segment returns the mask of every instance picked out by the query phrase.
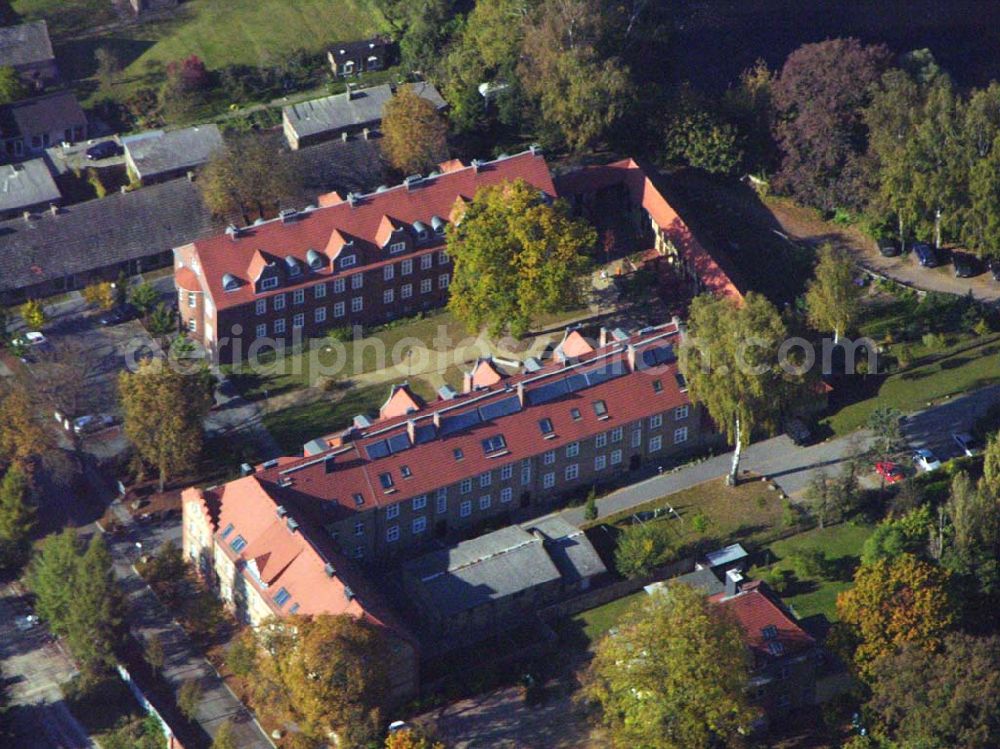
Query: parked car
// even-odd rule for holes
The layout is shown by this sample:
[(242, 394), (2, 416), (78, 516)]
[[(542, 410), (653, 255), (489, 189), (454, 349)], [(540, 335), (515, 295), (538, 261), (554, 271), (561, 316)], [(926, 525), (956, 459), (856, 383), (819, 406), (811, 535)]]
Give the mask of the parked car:
[(98, 143), (86, 150), (85, 155), (88, 160), (100, 160), (117, 156), (120, 152), (120, 147), (113, 140), (109, 140)]
[(992, 276), (995, 281), (1000, 281), (1000, 259), (993, 258), (989, 260), (988, 265), (989, 270)]
[(105, 414), (89, 414), (77, 418), (73, 420), (72, 425), (73, 432), (78, 435), (91, 434), (108, 428), (114, 425), (115, 419), (111, 415)]
[(903, 480), (905, 475), (901, 467), (895, 463), (890, 461), (882, 461), (875, 464), (875, 472), (888, 484), (893, 484)]
[(952, 437), (965, 456), (972, 457), (979, 455), (982, 451), (982, 445), (972, 435), (966, 432), (961, 432), (957, 433), (953, 433)]
[(103, 314), (100, 318), (101, 325), (107, 326), (111, 326), (123, 323), (138, 318), (138, 312), (135, 307), (129, 304), (124, 304), (116, 307)]
[(878, 249), (881, 255), (885, 257), (897, 257), (900, 253), (900, 247), (898, 243), (894, 241), (882, 240), (878, 245)]
[(913, 459), (915, 464), (921, 469), (928, 472), (933, 471), (941, 467), (941, 461), (936, 457), (932, 451), (926, 448), (920, 448), (914, 452)]
[(794, 444), (800, 446), (807, 445), (811, 437), (811, 433), (804, 421), (798, 418), (791, 418), (785, 422), (785, 431)]
[(924, 243), (917, 243), (913, 245), (913, 251), (918, 260), (919, 264), (924, 267), (933, 268), (939, 266), (939, 261), (935, 250), (930, 244)]
[(52, 347), (50, 343), (43, 333), (36, 331), (28, 331), (14, 338), (11, 342), (12, 347), (16, 350), (20, 350), (19, 355), (22, 362), (27, 363), (35, 361), (34, 352), (42, 352), (51, 351)]
[(969, 278), (979, 274), (980, 270), (978, 259), (970, 254), (962, 252), (952, 252), (952, 259), (955, 276), (959, 278)]

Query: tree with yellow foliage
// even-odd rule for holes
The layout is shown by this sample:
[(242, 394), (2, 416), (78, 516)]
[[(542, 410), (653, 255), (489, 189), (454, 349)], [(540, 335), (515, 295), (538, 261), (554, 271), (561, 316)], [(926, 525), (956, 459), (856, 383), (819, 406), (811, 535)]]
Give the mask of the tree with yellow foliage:
[(404, 174), (418, 173), (447, 158), (447, 124), (432, 103), (418, 95), (411, 86), (401, 86), (396, 94), (385, 104), (382, 125), (382, 148), (391, 165)]

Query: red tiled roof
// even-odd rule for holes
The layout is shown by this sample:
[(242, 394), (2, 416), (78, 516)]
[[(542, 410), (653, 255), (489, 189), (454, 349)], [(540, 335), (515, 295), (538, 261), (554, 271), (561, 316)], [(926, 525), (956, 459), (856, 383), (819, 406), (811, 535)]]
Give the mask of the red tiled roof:
[(406, 384), (392, 386), (389, 397), (380, 409), (380, 419), (389, 419), (405, 415), (419, 410), (422, 405), (421, 400), (414, 394), (410, 390)]
[(201, 287), (196, 274), (189, 267), (181, 267), (175, 271), (175, 283), (178, 289), (187, 291), (200, 292)]
[[(718, 594), (709, 598), (734, 616), (744, 631), (745, 639), (759, 664), (815, 647), (815, 641), (784, 608), (773, 598), (769, 588), (762, 581), (753, 581), (745, 584), (738, 594), (730, 597)], [(771, 652), (772, 642), (780, 643), (781, 653)], [(764, 631), (769, 627), (774, 627), (774, 635)]]
[[(354, 236), (359, 267), (385, 260), (385, 251), (376, 244), (380, 226), (387, 215), (404, 226), (419, 220), (429, 225), (432, 216), (451, 217), (456, 200), (475, 195), (481, 187), (521, 179), (554, 197), (556, 193), (546, 162), (541, 155), (528, 152), (515, 156), (453, 170), (410, 186), (402, 185), (360, 197), (353, 206), (350, 201), (331, 204), (329, 195), (320, 208), (298, 214), (286, 221), (276, 220), (241, 229), (237, 237), (220, 235), (195, 242), (193, 247), (201, 263), (209, 291), (218, 310), (249, 302), (256, 298), (285, 292), (295, 284), (287, 283), (278, 289), (265, 295), (255, 295), (253, 285), (246, 282), (233, 291), (225, 292), (222, 285), (223, 274), (229, 273), (246, 281), (253, 281), (246, 276), (261, 265), (256, 253), (270, 253), (278, 257), (291, 256), (299, 260), (301, 267), (308, 268), (306, 254), (309, 249), (330, 250), (334, 230)], [(302, 274), (301, 285), (334, 275), (328, 264), (324, 270)]]
[(564, 338), (559, 347), (563, 355), (568, 358), (574, 358), (586, 355), (594, 351), (593, 347), (583, 336), (578, 330), (572, 330)]
[[(412, 641), (412, 635), (397, 621), (386, 603), (374, 592), (364, 576), (347, 560), (330, 548), (317, 545), (325, 543), (323, 535), (310, 526), (305, 518), (295, 518), (301, 525), (293, 531), (287, 522), (292, 515), (279, 516), (277, 503), (264, 489), (256, 476), (251, 475), (210, 490), (187, 489), (185, 494), (198, 493), (206, 506), (215, 506), (217, 518), (213, 523), (213, 533), (220, 548), (232, 561), (245, 563), (240, 572), (262, 595), (276, 615), (288, 615), (296, 605), (295, 613), (304, 615), (345, 614), (365, 618), (375, 624), (388, 628), (401, 638)], [(233, 551), (231, 543), (240, 536), (247, 544), (240, 552)], [(275, 603), (275, 598), (283, 588), (289, 599), (282, 605)], [(334, 575), (327, 574), (327, 564), (333, 565)], [(253, 573), (251, 562), (256, 565), (259, 577)], [(222, 538), (230, 523), (234, 527)]]
[(732, 279), (735, 273), (729, 266), (729, 260), (721, 255), (715, 256), (704, 247), (693, 234), (685, 222), (668, 202), (639, 165), (633, 159), (627, 159), (605, 165), (584, 167), (560, 176), (556, 183), (561, 196), (592, 193), (611, 186), (622, 184), (628, 188), (632, 201), (642, 206), (671, 241), (693, 265), (693, 271), (707, 290), (719, 295), (742, 299), (742, 293)]
[(491, 360), (480, 358), (476, 362), (472, 369), (467, 375), (468, 385), (464, 392), (488, 388), (501, 382), (504, 376), (500, 371), (498, 371)]
[(461, 160), (457, 159), (453, 159), (440, 163), (438, 166), (438, 170), (443, 173), (450, 173), (465, 168), (465, 166)]
[[(535, 455), (691, 402), (678, 383), (676, 361), (629, 372), (627, 343), (633, 344), (640, 361), (644, 351), (679, 344), (677, 328), (671, 324), (625, 341), (599, 349), (569, 367), (555, 362), (535, 373), (513, 376), (496, 387), (436, 403), (415, 414), (382, 421), (355, 436), (344, 446), (279, 467), (260, 468), (255, 476), (276, 497), (288, 496), (290, 501), (313, 500), (338, 503), (341, 517), (357, 509), (354, 494), (363, 497), (363, 508), (388, 505), (428, 493), (437, 488), (523, 458)], [(404, 440), (404, 435), (433, 427), (436, 413), (439, 422), (511, 398), (517, 399), (519, 385), (526, 394), (525, 405), (511, 414), (486, 419), (454, 431), (436, 430), (433, 438), (378, 458), (368, 453), (389, 438)], [(626, 373), (532, 406), (533, 393), (567, 376), (617, 368)], [(498, 434), (503, 434), (507, 448), (497, 453), (485, 454), (481, 441)], [(546, 439), (538, 426), (541, 418), (551, 419), (555, 437)], [(390, 493), (383, 492), (378, 476), (389, 472), (395, 485)], [(605, 402), (608, 418), (600, 419), (591, 404), (599, 399)], [(578, 420), (570, 414), (571, 406), (581, 411)], [(654, 390), (652, 380), (661, 380), (660, 392)], [(281, 479), (291, 480), (291, 486), (280, 486)], [(327, 506), (325, 517), (337, 517)], [(401, 467), (409, 468), (409, 476), (404, 478)], [(461, 450), (462, 459), (456, 459), (456, 450)]]

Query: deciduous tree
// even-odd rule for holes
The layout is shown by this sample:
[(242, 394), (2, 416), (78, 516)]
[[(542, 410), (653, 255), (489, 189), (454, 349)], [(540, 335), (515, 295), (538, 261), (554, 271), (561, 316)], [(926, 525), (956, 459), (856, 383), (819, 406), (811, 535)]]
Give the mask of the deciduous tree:
[(670, 531), (664, 521), (632, 525), (622, 532), (615, 550), (615, 564), (619, 573), (627, 577), (634, 578), (646, 576), (656, 567), (667, 561), (672, 548)]
[(7, 104), (24, 98), (29, 94), (29, 90), (14, 67), (10, 65), (2, 65), (0, 68), (0, 105)]
[(116, 52), (111, 48), (107, 46), (101, 46), (95, 51), (94, 56), (97, 65), (96, 76), (101, 85), (109, 89), (115, 82), (122, 69), (121, 60)]
[(447, 124), (431, 102), (418, 95), (411, 86), (402, 86), (385, 106), (382, 124), (382, 148), (392, 167), (405, 174), (414, 174), (447, 158)]
[(903, 443), (901, 429), (902, 414), (895, 408), (888, 406), (879, 406), (873, 410), (868, 419), (868, 427), (873, 433), (874, 438), (871, 446), (871, 450), (879, 460), (886, 460), (899, 450)]
[(211, 393), (201, 376), (182, 373), (159, 358), (140, 363), (138, 370), (134, 373), (124, 372), (119, 375), (119, 394), (124, 416), (124, 431), (142, 459), (157, 469), (161, 492), (170, 476), (193, 467), (200, 454), (203, 436), (203, 420), (211, 405)]
[(818, 261), (813, 278), (810, 282), (805, 297), (810, 325), (822, 332), (833, 332), (835, 344), (839, 343), (840, 335), (846, 332), (858, 315), (858, 301), (861, 289), (854, 283), (855, 268), (853, 263), (847, 255), (829, 244), (825, 244), (820, 248)]
[(623, 616), (615, 630), (600, 641), (586, 678), (583, 694), (601, 706), (601, 721), (607, 726), (615, 746), (651, 749), (697, 749), (738, 745), (754, 716), (747, 700), (749, 656), (739, 625), (692, 587), (677, 584), (662, 593), (647, 597)]
[(219, 728), (215, 736), (211, 745), (211, 749), (239, 749), (236, 743), (236, 740), (233, 734), (233, 726), (232, 722), (227, 720)]
[(692, 401), (705, 407), (713, 420), (735, 447), (728, 482), (731, 486), (736, 483), (742, 449), (749, 443), (751, 434), (757, 429), (774, 429), (782, 410), (787, 406), (793, 392), (792, 386), (801, 378), (782, 369), (778, 360), (778, 348), (788, 337), (786, 326), (773, 306), (761, 295), (751, 291), (742, 302), (702, 294), (693, 300), (689, 311), (688, 330), (680, 350), (680, 367), (686, 379)]
[(549, 204), (540, 198), (537, 190), (520, 180), (480, 189), (472, 203), (465, 208), (459, 223), (448, 229), (448, 251), (454, 262), (454, 273), (450, 288), (449, 309), (473, 331), (486, 324), (494, 336), (505, 328), (515, 336), (523, 335), (538, 316), (570, 307), (581, 300), (581, 275), (588, 265), (585, 252), (596, 245), (596, 232), (583, 221), (572, 218), (565, 203)]
[(22, 382), (15, 382), (5, 385), (0, 382), (0, 466), (13, 462), (22, 462), (27, 461), (43, 452), (49, 443), (48, 435), (36, 421), (32, 397)]
[(18, 463), (10, 466), (0, 482), (0, 570), (10, 571), (19, 568), (26, 559), (35, 520), (35, 512), (33, 506), (29, 504), (30, 488), (28, 478), (24, 470)]
[(244, 224), (251, 224), (253, 214), (262, 218), (277, 209), (283, 199), (294, 195), (300, 190), (300, 181), (287, 156), (266, 139), (250, 134), (227, 139), (223, 148), (216, 152), (203, 169), (198, 182), (203, 200), (212, 212), (219, 216), (241, 215)]
[(930, 652), (936, 651), (956, 618), (956, 609), (948, 583), (950, 575), (947, 571), (909, 554), (903, 554), (893, 559), (884, 559), (860, 567), (855, 575), (853, 587), (838, 594), (837, 611), (840, 619), (853, 629), (859, 641), (853, 660), (865, 680), (871, 680), (877, 672), (879, 659), (895, 654), (905, 644), (912, 643)]
[(129, 301), (139, 312), (145, 318), (159, 301), (159, 294), (155, 288), (149, 282), (144, 282), (132, 288), (129, 293)]
[(403, 730), (393, 732), (387, 736), (385, 743), (385, 749), (446, 749), (443, 743), (433, 740), (417, 729), (408, 728)]
[(39, 300), (29, 300), (20, 307), (21, 315), (29, 329), (34, 330), (38, 330), (42, 328), (48, 319), (43, 305)]
[(108, 310), (115, 306), (116, 300), (115, 290), (111, 283), (106, 281), (92, 283), (83, 289), (82, 295), (85, 301), (101, 310)]

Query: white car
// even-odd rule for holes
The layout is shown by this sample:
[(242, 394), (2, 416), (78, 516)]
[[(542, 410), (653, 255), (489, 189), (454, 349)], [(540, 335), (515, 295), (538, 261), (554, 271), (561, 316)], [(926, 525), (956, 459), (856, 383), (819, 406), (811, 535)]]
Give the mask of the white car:
[(925, 471), (933, 471), (941, 467), (941, 462), (928, 448), (922, 448), (915, 451), (913, 457), (914, 463), (921, 469)]
[(73, 420), (72, 425), (73, 432), (78, 435), (90, 434), (108, 428), (116, 422), (112, 416), (105, 414), (89, 414), (77, 418)]
[(962, 451), (965, 456), (972, 457), (979, 455), (982, 451), (980, 444), (972, 435), (966, 432), (960, 432), (952, 435), (955, 442)]
[(39, 621), (38, 616), (33, 614), (18, 616), (15, 619), (15, 627), (21, 631), (27, 631), (32, 629)]

